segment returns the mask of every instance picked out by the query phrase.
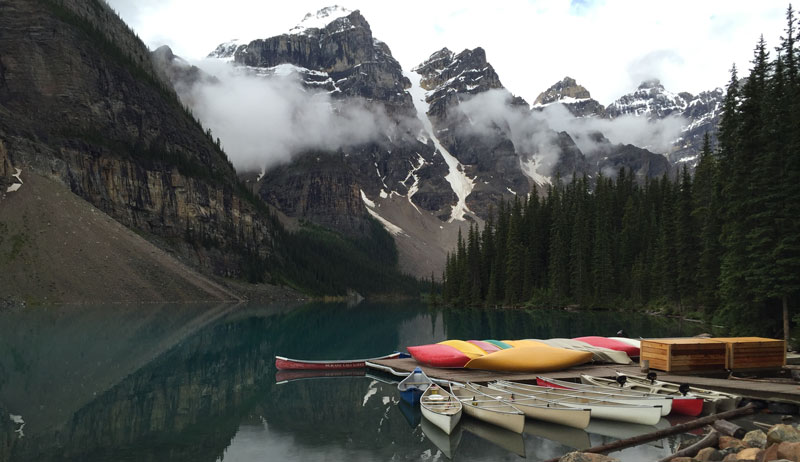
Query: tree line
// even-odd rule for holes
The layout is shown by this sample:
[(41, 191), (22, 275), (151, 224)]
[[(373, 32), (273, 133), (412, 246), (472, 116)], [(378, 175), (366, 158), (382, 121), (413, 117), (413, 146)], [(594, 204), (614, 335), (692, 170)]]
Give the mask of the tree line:
[(722, 116), (716, 133), (717, 145), (713, 150), (708, 132), (693, 176), (685, 164), (671, 177), (639, 180), (623, 168), (614, 179), (600, 174), (593, 178), (575, 176), (568, 182), (557, 180), (541, 192), (536, 187), (528, 197), (500, 203), (496, 212), (490, 212), (482, 231), (474, 223), (458, 240), (455, 250), (448, 256), (435, 299), (448, 304), (480, 306), (564, 306), (654, 308), (685, 314), (695, 314), (729, 327), (732, 333), (788, 334), (790, 306), (797, 303), (800, 293), (800, 81), (794, 12), (790, 4), (786, 13), (787, 26), (772, 59), (762, 36), (756, 47), (749, 76), (740, 80), (734, 65), (723, 103)]

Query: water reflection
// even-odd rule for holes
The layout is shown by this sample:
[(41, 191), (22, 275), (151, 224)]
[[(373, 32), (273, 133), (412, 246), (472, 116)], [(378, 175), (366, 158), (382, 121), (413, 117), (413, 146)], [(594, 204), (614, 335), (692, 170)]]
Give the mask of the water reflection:
[[(562, 443), (574, 437), (555, 437), (538, 429), (512, 441), (476, 424), (465, 430), (455, 448), (443, 449), (420, 424), (418, 410), (403, 408), (393, 382), (358, 370), (355, 376), (325, 378), (275, 373), (274, 354), (313, 359), (377, 356), (415, 344), (454, 338), (542, 338), (614, 333), (621, 328), (644, 336), (692, 334), (697, 325), (684, 326), (650, 317), (552, 311), (527, 311), (430, 310), (424, 306), (403, 304), (361, 304), (354, 307), (332, 304), (314, 304), (305, 306), (111, 306), (47, 308), (0, 314), (0, 461), (115, 460), (229, 461), (262, 459), (307, 460), (415, 460), (449, 453), (458, 460), (513, 460), (526, 453), (528, 459), (549, 458), (577, 446)], [(24, 418), (24, 437), (15, 432), (20, 428), (7, 417), (12, 414)]]

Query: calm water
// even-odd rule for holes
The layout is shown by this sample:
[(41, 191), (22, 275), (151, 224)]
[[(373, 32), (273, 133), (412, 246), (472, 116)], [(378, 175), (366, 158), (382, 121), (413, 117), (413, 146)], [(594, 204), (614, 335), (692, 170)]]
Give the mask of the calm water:
[[(530, 422), (522, 436), (467, 419), (450, 438), (420, 420), (419, 410), (402, 405), (391, 377), (376, 375), (305, 379), (277, 375), (273, 363), (275, 355), (313, 359), (377, 356), (412, 345), (448, 339), (495, 339), (573, 337), (592, 334), (613, 335), (622, 328), (631, 336), (695, 335), (702, 326), (645, 316), (610, 313), (571, 313), (560, 311), (517, 311), (431, 310), (421, 305), (360, 304), (354, 307), (332, 304), (263, 307), (247, 306), (123, 306), (40, 308), (0, 314), (0, 461), (107, 461), (241, 461), (286, 460), (290, 461), (455, 460), (540, 460), (648, 430), (607, 423), (591, 426), (587, 432)], [(653, 460), (669, 453), (678, 444), (673, 438), (613, 454), (627, 461)]]

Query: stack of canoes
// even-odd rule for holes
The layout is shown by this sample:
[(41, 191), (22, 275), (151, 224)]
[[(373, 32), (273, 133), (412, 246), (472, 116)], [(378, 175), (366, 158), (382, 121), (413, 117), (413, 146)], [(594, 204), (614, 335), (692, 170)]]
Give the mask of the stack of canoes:
[(619, 364), (631, 364), (630, 356), (639, 356), (638, 341), (629, 339), (597, 337), (583, 337), (579, 339), (558, 339), (538, 340), (534, 339), (512, 340), (447, 340), (439, 343), (407, 347), (410, 354), (421, 364), (442, 368), (462, 368), (498, 371), (541, 372), (561, 370), (590, 361)]

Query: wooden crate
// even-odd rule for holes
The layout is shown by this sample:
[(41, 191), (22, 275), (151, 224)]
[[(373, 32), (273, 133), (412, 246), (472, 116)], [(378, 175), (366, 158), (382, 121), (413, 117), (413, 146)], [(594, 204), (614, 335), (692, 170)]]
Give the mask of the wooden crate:
[(719, 341), (726, 344), (727, 352), (727, 358), (726, 367), (731, 370), (766, 369), (778, 369), (786, 364), (786, 346), (784, 340), (755, 337), (731, 337), (729, 338), (714, 338), (714, 340)]
[(668, 372), (685, 371), (701, 371), (722, 370), (726, 369), (726, 344), (715, 340), (702, 338), (666, 338), (664, 339), (650, 339), (641, 341), (641, 353), (640, 360), (648, 360), (650, 368)]

